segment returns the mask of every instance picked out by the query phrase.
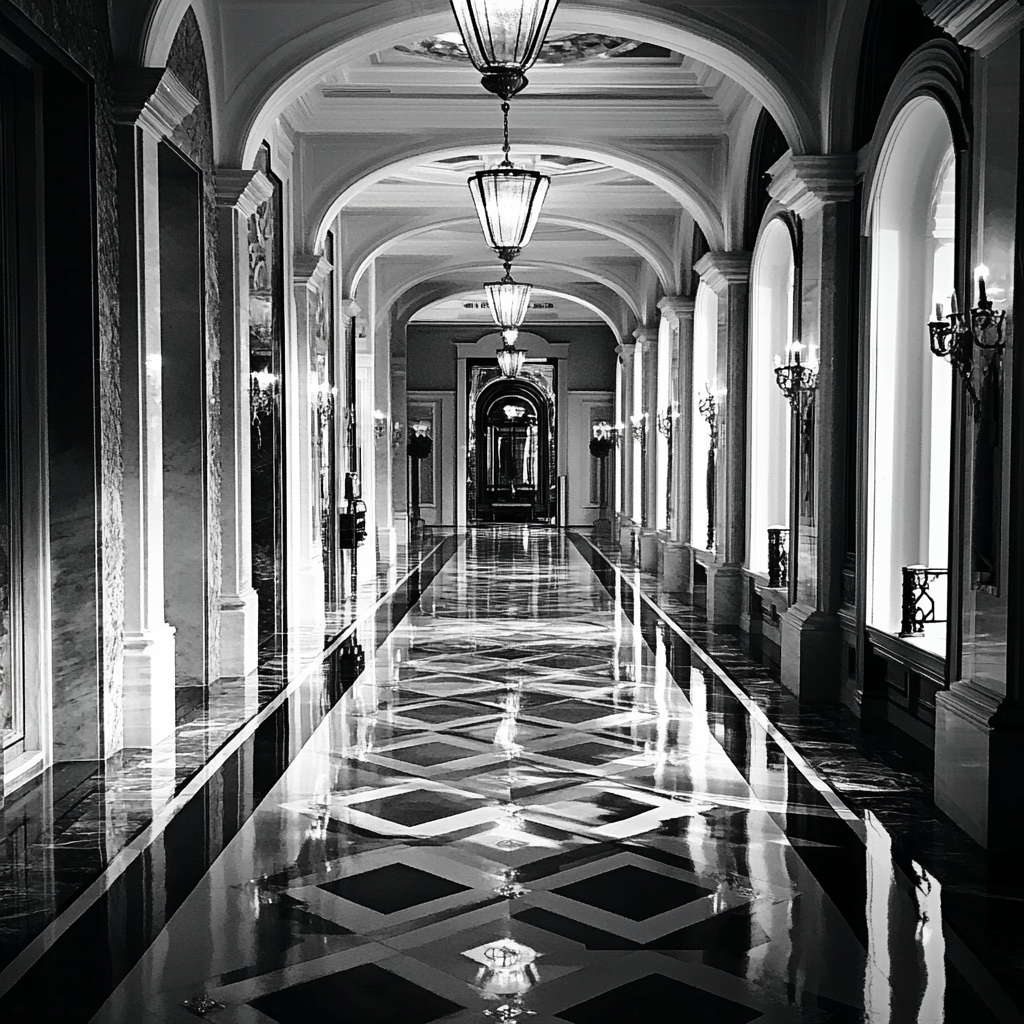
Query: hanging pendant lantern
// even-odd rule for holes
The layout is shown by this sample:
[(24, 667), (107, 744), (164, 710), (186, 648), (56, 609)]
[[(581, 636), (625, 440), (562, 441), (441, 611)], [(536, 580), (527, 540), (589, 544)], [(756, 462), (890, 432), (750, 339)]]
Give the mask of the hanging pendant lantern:
[(550, 178), (538, 172), (515, 168), (509, 157), (508, 122), (509, 105), (506, 101), (502, 106), (504, 118), (504, 159), (496, 168), (479, 172), (470, 177), (468, 183), (487, 243), (499, 256), (504, 264), (511, 263), (531, 239), (550, 186)]
[(451, 0), (451, 4), (470, 58), (482, 76), (482, 83), (487, 90), (508, 100), (528, 85), (525, 73), (539, 57), (559, 0)]
[(495, 323), (504, 330), (519, 328), (525, 320), (528, 312), (533, 285), (515, 282), (512, 277), (510, 264), (505, 263), (506, 274), (501, 282), (485, 284), (489, 306)]
[(514, 378), (519, 375), (523, 367), (527, 354), (526, 350), (517, 350), (514, 343), (518, 336), (518, 330), (507, 330), (502, 332), (504, 343), (502, 349), (497, 350), (497, 361), (503, 377), (508, 378)]

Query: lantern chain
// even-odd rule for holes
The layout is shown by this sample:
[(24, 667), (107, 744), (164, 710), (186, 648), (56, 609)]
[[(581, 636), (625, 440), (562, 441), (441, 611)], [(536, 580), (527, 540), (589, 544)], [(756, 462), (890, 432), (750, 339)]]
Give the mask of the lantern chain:
[(502, 109), (504, 120), (504, 145), (503, 145), (504, 159), (501, 166), (513, 167), (510, 157), (509, 126), (509, 119), (510, 105), (507, 100), (502, 102)]

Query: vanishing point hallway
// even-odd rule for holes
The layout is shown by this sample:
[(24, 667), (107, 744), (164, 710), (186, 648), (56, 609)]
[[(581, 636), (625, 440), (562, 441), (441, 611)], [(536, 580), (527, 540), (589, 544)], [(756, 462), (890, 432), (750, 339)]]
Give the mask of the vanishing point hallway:
[(470, 532), (319, 727), (94, 1020), (106, 1022), (297, 1022), (319, 1019), (358, 1024), (525, 1020), (582, 1024), (665, 1020), (669, 1006), (693, 1023), (924, 1021), (986, 1019), (985, 997), (969, 990), (945, 948), (935, 886), (925, 873), (911, 881), (888, 859), (885, 837), (852, 814), (725, 677), (699, 660), (686, 637), (655, 616), (624, 577), (586, 540), (552, 531), (508, 527)]

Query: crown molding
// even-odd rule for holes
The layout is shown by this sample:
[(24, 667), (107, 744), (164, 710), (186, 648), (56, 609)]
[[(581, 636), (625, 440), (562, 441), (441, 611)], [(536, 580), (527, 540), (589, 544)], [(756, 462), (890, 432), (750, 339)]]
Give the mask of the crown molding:
[(117, 123), (140, 128), (159, 140), (169, 138), (186, 119), (193, 114), (199, 103), (198, 99), (187, 89), (170, 69), (142, 68), (119, 73), (114, 83), (114, 118)]
[(826, 204), (853, 201), (857, 176), (857, 159), (856, 155), (796, 156), (790, 150), (767, 171), (771, 179), (768, 188), (769, 195), (783, 206), (799, 216), (804, 217), (817, 213)]
[(730, 286), (749, 284), (752, 253), (738, 251), (728, 252), (719, 251), (708, 253), (695, 264), (693, 269), (716, 294), (720, 295), (727, 291)]
[(236, 209), (245, 217), (253, 216), (261, 204), (268, 201), (273, 196), (273, 185), (270, 180), (262, 171), (227, 168), (218, 168), (215, 175), (215, 195), (218, 206)]

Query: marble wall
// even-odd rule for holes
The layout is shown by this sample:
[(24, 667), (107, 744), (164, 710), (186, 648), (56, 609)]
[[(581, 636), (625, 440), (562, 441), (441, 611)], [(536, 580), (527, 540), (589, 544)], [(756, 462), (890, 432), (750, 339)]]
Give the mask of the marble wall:
[[(221, 413), (219, 336), (221, 311), (218, 275), (218, 219), (214, 183), (214, 160), (211, 100), (206, 56), (197, 20), (191, 6), (183, 18), (168, 57), (167, 65), (199, 101), (195, 112), (182, 125), (170, 140), (202, 170), (203, 178), (206, 369), (206, 466), (207, 524), (219, 524), (222, 487), (220, 417)], [(207, 621), (208, 679), (217, 679), (220, 674), (220, 638), (221, 534), (215, 526), (207, 529)]]

